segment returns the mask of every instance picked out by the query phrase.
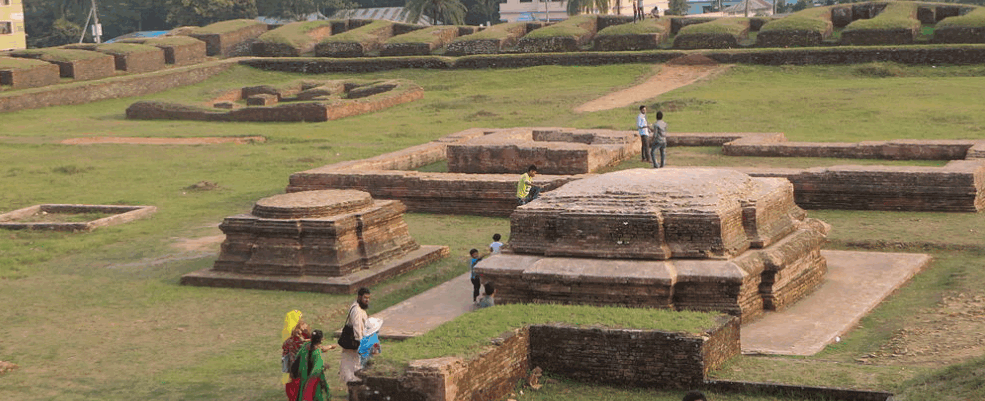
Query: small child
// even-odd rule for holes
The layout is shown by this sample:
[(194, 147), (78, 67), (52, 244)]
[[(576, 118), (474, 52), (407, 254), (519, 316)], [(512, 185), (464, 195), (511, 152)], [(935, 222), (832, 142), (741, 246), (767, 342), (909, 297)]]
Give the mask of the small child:
[(476, 273), (474, 268), (477, 263), (482, 259), (479, 255), (479, 251), (476, 249), (472, 249), (469, 251), (470, 257), (469, 267), (470, 271), (470, 279), (473, 285), (473, 304), (479, 295), (481, 282), (480, 281), (480, 275)]
[(494, 284), (491, 282), (487, 282), (485, 285), (485, 295), (478, 300), (477, 307), (479, 309), (490, 307), (495, 305), (494, 297), (496, 290)]
[(499, 233), (495, 233), (492, 238), (495, 241), (490, 244), (489, 248), (490, 250), (490, 254), (493, 254), (500, 253), (501, 248), (503, 245), (503, 243), (499, 241), (501, 240), (501, 236)]

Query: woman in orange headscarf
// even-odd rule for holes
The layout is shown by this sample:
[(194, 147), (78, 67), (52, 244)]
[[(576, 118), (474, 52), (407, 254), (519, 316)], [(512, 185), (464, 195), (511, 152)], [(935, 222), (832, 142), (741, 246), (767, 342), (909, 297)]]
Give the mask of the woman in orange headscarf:
[(294, 359), (304, 343), (310, 340), (311, 333), (309, 328), (302, 318), (302, 313), (298, 310), (293, 310), (287, 313), (282, 331), (282, 358), (283, 372), (282, 383), (285, 384), (285, 389), (288, 400), (295, 401), (298, 397), (300, 382), (300, 378), (294, 379), (290, 378), (289, 371)]

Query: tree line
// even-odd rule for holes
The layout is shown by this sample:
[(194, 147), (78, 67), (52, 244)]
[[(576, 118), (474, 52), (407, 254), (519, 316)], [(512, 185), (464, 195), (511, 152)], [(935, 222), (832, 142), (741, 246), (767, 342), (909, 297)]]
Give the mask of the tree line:
[[(499, 0), (97, 0), (99, 20), (102, 26), (103, 40), (136, 31), (155, 30), (168, 30), (181, 26), (202, 26), (229, 19), (255, 18), (259, 15), (298, 20), (311, 13), (320, 12), (327, 17), (342, 9), (385, 7), (406, 7), (411, 21), (422, 17), (433, 24), (465, 24), (474, 25), (499, 22)], [(91, 15), (91, 0), (23, 0), (28, 48), (47, 47), (78, 42), (81, 37), (84, 41), (93, 42), (91, 32), (84, 30)], [(567, 9), (570, 14), (610, 9), (610, 0), (568, 0)], [(812, 0), (798, 0), (792, 4), (782, 0), (776, 0), (778, 13), (795, 11), (814, 6)], [(687, 0), (670, 0), (667, 15), (684, 15), (687, 9)], [(947, 2), (984, 5), (985, 0), (943, 0)], [(849, 3), (863, 0), (823, 0), (822, 4)], [(632, 0), (615, 0), (617, 6), (623, 1)]]

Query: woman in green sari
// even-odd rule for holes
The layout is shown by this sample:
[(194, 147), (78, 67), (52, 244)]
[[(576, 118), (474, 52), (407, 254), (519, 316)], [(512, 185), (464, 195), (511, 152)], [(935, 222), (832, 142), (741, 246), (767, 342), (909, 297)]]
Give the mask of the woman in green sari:
[(298, 395), (298, 401), (325, 401), (330, 399), (328, 385), (324, 375), (324, 366), (320, 344), (323, 338), (323, 334), (321, 330), (314, 330), (312, 334), (311, 341), (302, 346), (296, 357), (299, 361), (298, 369), (300, 380), (300, 391)]

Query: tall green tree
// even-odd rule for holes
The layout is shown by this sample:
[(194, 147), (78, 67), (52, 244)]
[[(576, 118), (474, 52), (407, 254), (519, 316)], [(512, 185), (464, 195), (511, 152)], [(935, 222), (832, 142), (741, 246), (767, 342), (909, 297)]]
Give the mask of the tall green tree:
[(255, 0), (168, 0), (168, 6), (167, 21), (178, 26), (202, 26), (220, 21), (245, 18), (249, 19), (256, 18), (258, 14)]
[(567, 4), (567, 11), (568, 15), (577, 15), (583, 13), (592, 13), (590, 12), (606, 13), (610, 6), (609, 0), (569, 0)]
[(407, 0), (405, 6), (409, 21), (416, 21), (422, 16), (428, 18), (433, 26), (440, 23), (452, 25), (459, 25), (464, 24), (464, 20), (467, 10), (460, 0)]
[(467, 0), (466, 5), (469, 11), (465, 22), (469, 24), (482, 24), (488, 22), (498, 22), (499, 18), (499, 0)]

